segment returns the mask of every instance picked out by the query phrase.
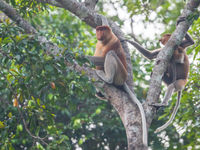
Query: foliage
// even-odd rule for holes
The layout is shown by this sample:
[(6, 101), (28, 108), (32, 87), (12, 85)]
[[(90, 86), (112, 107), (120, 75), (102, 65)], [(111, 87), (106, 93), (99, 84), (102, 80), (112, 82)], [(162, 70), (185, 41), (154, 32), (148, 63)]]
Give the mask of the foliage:
[[(94, 51), (96, 40), (94, 30), (66, 11), (46, 4), (40, 4), (33, 0), (5, 0), (11, 5), (38, 30), (39, 34), (33, 37), (24, 33), (22, 29), (18, 27), (8, 19), (4, 22), (0, 24), (0, 98), (1, 103), (0, 110), (0, 145), (1, 149), (75, 149), (79, 147), (85, 150), (89, 148), (93, 150), (98, 149), (127, 149), (126, 135), (120, 118), (108, 102), (99, 101), (95, 97), (95, 89), (92, 81), (87, 78), (84, 71), (80, 74), (74, 71), (74, 69), (67, 66), (66, 61), (72, 61), (74, 57), (81, 66), (87, 61), (81, 57), (86, 54), (92, 55)], [(158, 110), (158, 115), (153, 122), (149, 131), (149, 139), (150, 147), (155, 150), (164, 149), (199, 149), (199, 140), (200, 136), (199, 123), (199, 102), (200, 96), (199, 92), (200, 86), (199, 80), (200, 55), (199, 36), (200, 18), (193, 23), (189, 32), (195, 40), (195, 44), (187, 50), (192, 62), (189, 81), (183, 93), (181, 104), (174, 123), (164, 131), (157, 135), (153, 133), (155, 129), (166, 122), (176, 101), (176, 95), (174, 95), (169, 107)], [(148, 2), (145, 0), (140, 1), (136, 0), (132, 1), (128, 0), (121, 1), (115, 0), (108, 1), (99, 1), (97, 7), (97, 11), (105, 15), (120, 25), (123, 29), (127, 27), (126, 21), (135, 18), (140, 17), (145, 29), (148, 29), (150, 23), (155, 25), (162, 24), (163, 28), (151, 41), (149, 37), (144, 38), (144, 31), (136, 36), (143, 45), (151, 49), (159, 47), (158, 39), (163, 32), (173, 32), (177, 18), (186, 2), (173, 0), (169, 1), (160, 1), (152, 0)], [(148, 61), (134, 50), (131, 53), (133, 69), (134, 89), (139, 100), (145, 100), (147, 92), (152, 68), (154, 63)], [(50, 41), (56, 44), (62, 49), (61, 53), (63, 57), (59, 57), (46, 54), (44, 45), (41, 45), (38, 38), (41, 35), (46, 37)], [(126, 18), (120, 17), (119, 8), (127, 13)], [(108, 8), (112, 8), (113, 14), (106, 13)], [(193, 15), (193, 20), (197, 16), (198, 12)], [(148, 17), (152, 14), (156, 14), (156, 17)], [(134, 26), (134, 30), (137, 30), (138, 26)]]

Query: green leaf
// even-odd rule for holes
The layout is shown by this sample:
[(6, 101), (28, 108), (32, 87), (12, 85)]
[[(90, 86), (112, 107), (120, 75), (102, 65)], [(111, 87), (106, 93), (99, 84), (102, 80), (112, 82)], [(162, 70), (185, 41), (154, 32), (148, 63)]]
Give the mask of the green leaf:
[(8, 117), (11, 118), (12, 118), (12, 114), (13, 113), (9, 112)]
[(101, 113), (101, 109), (99, 108), (95, 110), (97, 111), (94, 113), (99, 114)]
[(17, 131), (19, 132), (23, 131), (23, 127), (22, 124), (18, 124), (20, 125), (17, 125)]
[(49, 92), (48, 97), (51, 101), (53, 99), (53, 95), (54, 94), (50, 93)]
[(1, 120), (0, 122), (0, 128), (4, 128), (5, 126), (3, 122)]
[(37, 103), (40, 107), (41, 103), (40, 105), (40, 100), (41, 99), (37, 98)]

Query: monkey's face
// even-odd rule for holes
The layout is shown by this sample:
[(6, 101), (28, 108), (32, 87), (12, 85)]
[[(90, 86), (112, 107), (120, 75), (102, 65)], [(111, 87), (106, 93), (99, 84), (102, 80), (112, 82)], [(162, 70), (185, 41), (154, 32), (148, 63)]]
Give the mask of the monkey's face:
[(97, 30), (96, 29), (96, 34), (97, 40), (102, 41), (103, 41), (103, 40), (105, 36), (105, 30), (99, 30), (101, 29)]
[(164, 46), (166, 44), (171, 36), (171, 34), (167, 34), (163, 35), (163, 37), (159, 40)]
[(177, 47), (179, 48), (176, 48), (173, 54), (173, 57), (176, 63), (180, 63), (183, 64), (184, 62), (185, 53), (185, 49), (181, 47)]
[(96, 29), (96, 34), (97, 40), (102, 41), (108, 40), (107, 39), (110, 32), (110, 28), (107, 26), (98, 26)]

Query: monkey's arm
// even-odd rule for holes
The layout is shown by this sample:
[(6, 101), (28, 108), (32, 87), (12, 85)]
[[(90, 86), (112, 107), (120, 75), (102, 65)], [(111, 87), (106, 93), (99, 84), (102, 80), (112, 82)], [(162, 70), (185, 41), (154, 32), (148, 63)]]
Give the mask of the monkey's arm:
[(105, 57), (91, 56), (86, 56), (86, 58), (90, 60), (94, 65), (99, 66), (104, 66), (105, 58)]
[(131, 44), (141, 53), (147, 58), (151, 60), (156, 58), (161, 49), (157, 49), (152, 51), (150, 51), (142, 47), (141, 45), (134, 41), (126, 40), (127, 41)]
[(194, 44), (194, 42), (191, 36), (187, 33), (186, 33), (185, 37), (185, 41), (184, 39), (180, 45), (181, 47), (185, 48)]

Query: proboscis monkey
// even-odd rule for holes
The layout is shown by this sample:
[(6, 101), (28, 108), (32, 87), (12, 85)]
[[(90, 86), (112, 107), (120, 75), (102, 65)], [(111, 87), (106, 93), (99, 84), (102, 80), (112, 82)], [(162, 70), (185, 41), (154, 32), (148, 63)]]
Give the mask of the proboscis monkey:
[[(184, 88), (187, 82), (189, 70), (189, 62), (188, 57), (185, 50), (186, 48), (187, 47), (194, 44), (193, 40), (188, 33), (185, 36), (185, 38), (181, 43), (175, 50), (169, 63), (166, 71), (163, 76), (162, 80), (165, 82), (168, 87), (166, 92), (162, 103), (158, 103), (152, 104), (151, 105), (159, 107), (168, 105), (168, 102), (174, 92), (178, 92), (178, 96), (176, 104), (171, 116), (171, 118), (162, 126), (157, 129), (156, 129), (155, 133), (159, 132), (163, 130), (172, 123), (177, 111), (180, 104), (180, 99), (182, 91)], [(147, 58), (151, 60), (157, 57), (158, 54), (162, 48), (156, 50), (150, 51), (144, 48), (136, 42), (127, 40), (140, 52)], [(159, 41), (164, 45), (166, 44), (169, 39), (171, 35), (172, 34), (165, 34)]]
[[(144, 145), (147, 146), (147, 133), (146, 120), (144, 110), (142, 105), (126, 84), (127, 77), (128, 75), (126, 67), (126, 60), (124, 51), (119, 40), (114, 34), (111, 30), (109, 26), (98, 26), (96, 29), (96, 36), (98, 41), (96, 45), (96, 50), (94, 56), (88, 58), (96, 65), (97, 65), (96, 70), (97, 75), (103, 80), (108, 83), (117, 86), (123, 86), (125, 90), (129, 95), (134, 103), (136, 103), (139, 108), (141, 114), (142, 122), (143, 142)], [(104, 66), (100, 65), (99, 65), (101, 60), (104, 60)], [(96, 62), (95, 60), (97, 60), (97, 64)]]

